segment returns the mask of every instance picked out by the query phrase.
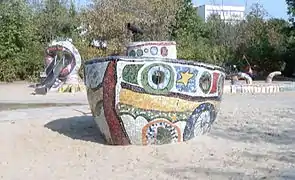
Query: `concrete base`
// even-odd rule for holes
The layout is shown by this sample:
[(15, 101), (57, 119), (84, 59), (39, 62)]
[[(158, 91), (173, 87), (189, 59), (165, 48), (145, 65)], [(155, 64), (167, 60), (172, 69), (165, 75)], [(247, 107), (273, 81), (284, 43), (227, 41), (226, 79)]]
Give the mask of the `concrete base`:
[(224, 93), (240, 94), (249, 93), (253, 94), (270, 93), (275, 93), (289, 91), (295, 91), (295, 83), (293, 82), (289, 82), (291, 83), (281, 83), (265, 84), (260, 83), (249, 85), (245, 84), (233, 85), (225, 85), (224, 89)]
[(71, 93), (82, 92), (86, 91), (86, 88), (84, 84), (63, 84), (58, 90), (59, 93)]

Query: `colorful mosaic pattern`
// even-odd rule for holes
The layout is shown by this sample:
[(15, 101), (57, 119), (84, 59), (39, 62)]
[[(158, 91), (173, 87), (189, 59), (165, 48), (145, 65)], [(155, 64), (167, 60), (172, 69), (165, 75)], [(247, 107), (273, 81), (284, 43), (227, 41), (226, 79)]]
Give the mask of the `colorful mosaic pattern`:
[(203, 103), (195, 109), (191, 116), (188, 118), (186, 126), (184, 130), (184, 136), (183, 140), (186, 141), (191, 139), (195, 137), (195, 136), (202, 135), (210, 130), (211, 126), (213, 123), (216, 117), (216, 112), (215, 108), (212, 104), (208, 103)]
[(85, 76), (85, 82), (86, 86), (90, 87), (91, 88), (96, 88), (100, 87), (103, 81), (104, 77), (104, 73), (101, 72), (105, 72), (107, 67), (109, 63), (110, 62), (101, 62), (98, 67), (96, 64), (92, 64), (85, 67), (85, 72), (87, 72), (87, 76)]
[(195, 93), (197, 90), (197, 78), (196, 78), (198, 73), (197, 69), (189, 67), (179, 66), (175, 66), (175, 69), (177, 73), (176, 89), (180, 91), (181, 92), (188, 92)]
[[(177, 60), (151, 60), (143, 61), (144, 58), (138, 60), (130, 58), (126, 58), (122, 59), (114, 57), (110, 59), (91, 61), (85, 64), (85, 71), (88, 99), (92, 113), (100, 130), (109, 144), (120, 145), (138, 144), (139, 145), (159, 145), (186, 141), (203, 134), (209, 131), (216, 117), (222, 94), (224, 79), (223, 73), (217, 69), (210, 69), (203, 65), (187, 64)], [(94, 74), (100, 74), (95, 77)], [(97, 77), (103, 77), (98, 80)]]
[(138, 84), (138, 73), (141, 68), (142, 68), (143, 64), (134, 64), (130, 65), (126, 65), (123, 70), (122, 74), (123, 80), (129, 83), (134, 84)]
[(174, 85), (174, 72), (170, 65), (162, 64), (154, 63), (156, 64), (151, 64), (151, 65), (144, 68), (141, 74), (141, 83), (144, 89), (148, 92), (156, 94), (163, 94), (167, 93), (171, 90)]
[(222, 97), (224, 91), (224, 87), (225, 77), (224, 75), (220, 74), (218, 81), (218, 86), (217, 84), (218, 88), (217, 86), (218, 96), (221, 97)]
[(55, 56), (65, 56), (65, 63), (66, 65), (62, 70), (59, 77), (64, 78), (70, 75), (71, 74), (77, 74), (79, 69), (80, 69), (81, 63), (81, 57), (74, 45), (70, 42), (66, 41), (53, 41), (46, 50), (45, 63), (46, 67), (47, 66), (54, 60)]
[(174, 124), (169, 121), (165, 120), (157, 120), (153, 121), (144, 126), (142, 130), (142, 141), (143, 145), (156, 145), (167, 144), (172, 143), (181, 142), (181, 137), (182, 137), (180, 129)]
[(218, 86), (217, 88), (218, 84), (217, 85), (220, 76), (219, 73), (215, 72), (213, 72), (212, 86), (210, 91), (210, 95), (212, 93), (216, 93)]
[(203, 73), (199, 80), (199, 86), (204, 93), (206, 94), (210, 91), (212, 78), (211, 76), (213, 76), (208, 72), (207, 71), (203, 72)]
[(148, 122), (152, 121), (154, 119), (163, 118), (169, 120), (170, 122), (185, 121), (187, 120), (191, 113), (190, 111), (184, 112), (167, 112), (152, 110), (141, 109), (130, 105), (123, 104), (119, 104), (118, 108), (120, 115), (127, 114), (131, 115), (135, 118), (141, 116), (145, 118)]
[(72, 93), (80, 91), (85, 91), (85, 86), (80, 82), (82, 81), (78, 73), (81, 65), (81, 57), (78, 51), (75, 47), (71, 42), (66, 40), (67, 41), (54, 41), (46, 48), (44, 62), (45, 66), (45, 70), (40, 75), (42, 79), (41, 83), (36, 87), (35, 92), (37, 94), (46, 94), (49, 90), (53, 90), (57, 92), (63, 93), (68, 92)]

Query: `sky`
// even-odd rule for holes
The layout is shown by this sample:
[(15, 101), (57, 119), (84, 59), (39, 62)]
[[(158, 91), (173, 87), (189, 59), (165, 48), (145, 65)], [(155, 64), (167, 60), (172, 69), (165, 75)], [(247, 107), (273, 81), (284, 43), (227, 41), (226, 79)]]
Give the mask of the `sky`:
[[(287, 20), (288, 19), (287, 10), (287, 6), (285, 2), (285, 0), (193, 0), (193, 3), (196, 5), (205, 5), (203, 4), (212, 5), (234, 5), (245, 6), (246, 8), (246, 13), (249, 8), (250, 8), (252, 4), (257, 3), (261, 4), (269, 14), (271, 16), (269, 17), (278, 18), (282, 18)], [(90, 1), (88, 0), (76, 0), (78, 4), (83, 5)]]
[(193, 0), (193, 3), (196, 5), (202, 5), (206, 4), (211, 5), (223, 5), (233, 5), (244, 6), (246, 7), (246, 11), (250, 8), (252, 4), (257, 3), (261, 4), (268, 13), (270, 17), (277, 18), (282, 18), (287, 20), (288, 19), (287, 10), (287, 6), (285, 0)]

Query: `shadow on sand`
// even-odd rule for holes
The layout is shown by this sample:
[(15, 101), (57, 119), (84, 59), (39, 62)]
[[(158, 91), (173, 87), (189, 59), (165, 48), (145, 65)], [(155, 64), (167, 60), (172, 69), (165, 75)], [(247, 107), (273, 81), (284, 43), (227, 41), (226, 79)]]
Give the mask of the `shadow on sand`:
[[(279, 133), (271, 132), (270, 130), (266, 129), (259, 128), (253, 127), (248, 127), (246, 126), (242, 128), (231, 127), (227, 128), (221, 128), (215, 127), (215, 128), (211, 133), (212, 136), (219, 137), (236, 141), (241, 142), (248, 142), (252, 143), (261, 141), (278, 145), (294, 145), (295, 131), (295, 129), (291, 128), (286, 128), (280, 132)], [(294, 128), (294, 125), (290, 126)]]
[(77, 139), (87, 141), (89, 141), (102, 144), (106, 144), (106, 143), (101, 133), (97, 127), (95, 122), (92, 116), (74, 116), (76, 117), (64, 118), (58, 119), (50, 122), (45, 125), (44, 126), (49, 129), (69, 137), (73, 139)]

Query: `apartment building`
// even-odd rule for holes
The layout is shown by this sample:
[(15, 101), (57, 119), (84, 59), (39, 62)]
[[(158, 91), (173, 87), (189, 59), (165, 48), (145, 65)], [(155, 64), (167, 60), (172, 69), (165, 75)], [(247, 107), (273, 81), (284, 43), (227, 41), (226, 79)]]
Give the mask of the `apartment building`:
[(202, 5), (196, 7), (198, 15), (204, 20), (207, 21), (208, 17), (209, 17), (213, 15), (217, 15), (223, 20), (226, 22), (240, 21), (245, 19), (245, 7), (243, 6), (234, 6), (216, 5)]

